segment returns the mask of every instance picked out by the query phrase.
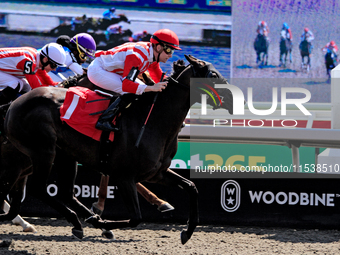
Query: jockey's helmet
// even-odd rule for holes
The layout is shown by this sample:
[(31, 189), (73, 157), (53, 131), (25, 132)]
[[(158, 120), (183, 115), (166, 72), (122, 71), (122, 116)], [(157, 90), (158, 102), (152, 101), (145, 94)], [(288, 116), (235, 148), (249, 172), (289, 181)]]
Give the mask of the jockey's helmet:
[(52, 69), (54, 69), (53, 66), (60, 66), (64, 64), (66, 59), (66, 54), (63, 48), (60, 44), (54, 43), (49, 43), (42, 48), (40, 52), (41, 59), (44, 57), (48, 58), (48, 61), (44, 63), (41, 60), (41, 62), (44, 68), (46, 66), (49, 64), (51, 64)]
[(150, 40), (150, 42), (154, 44), (158, 44), (158, 43), (167, 45), (167, 46), (177, 50), (181, 50), (181, 48), (179, 46), (179, 40), (176, 34), (172, 31), (168, 29), (160, 29), (153, 34)]
[(283, 24), (283, 28), (285, 29), (289, 29), (289, 27), (287, 23), (285, 21)]
[(331, 41), (330, 44), (331, 46), (335, 46), (335, 42), (333, 41)]
[(147, 35), (147, 31), (145, 29), (143, 32), (144, 35)]
[(264, 26), (265, 26), (266, 22), (265, 21), (261, 21), (261, 25)]
[(110, 12), (114, 13), (116, 10), (115, 6), (114, 8), (113, 6), (111, 9), (110, 7)]
[(305, 31), (307, 33), (309, 30), (306, 26), (304, 29), (304, 33)]
[(83, 60), (87, 59), (86, 58), (85, 54), (90, 57), (93, 58), (94, 58), (94, 54), (96, 50), (96, 43), (93, 37), (90, 35), (86, 33), (80, 33), (76, 35), (69, 41), (74, 44), (75, 44), (79, 53), (79, 57)]

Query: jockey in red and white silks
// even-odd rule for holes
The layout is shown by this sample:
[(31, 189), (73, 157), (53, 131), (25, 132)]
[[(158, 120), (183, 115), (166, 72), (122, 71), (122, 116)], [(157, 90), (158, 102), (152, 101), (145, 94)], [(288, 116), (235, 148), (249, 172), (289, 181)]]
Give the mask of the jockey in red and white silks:
[(126, 43), (122, 45), (106, 51), (102, 51), (95, 54), (96, 58), (88, 68), (88, 77), (93, 83), (102, 88), (113, 91), (120, 94), (131, 93), (138, 94), (142, 94), (147, 86), (137, 79), (135, 83), (130, 79), (126, 79), (130, 71), (133, 67), (137, 67), (140, 73), (144, 73), (147, 69), (152, 78), (157, 84), (160, 80), (162, 72), (158, 62), (154, 62), (153, 57), (153, 49), (150, 42), (141, 42), (137, 43)]
[[(20, 86), (18, 92), (26, 92), (36, 87), (52, 85), (56, 85), (56, 83), (48, 76), (46, 72), (56, 69), (57, 65), (63, 65), (66, 57), (65, 53), (61, 46), (54, 43), (52, 43), (48, 46), (49, 53), (44, 51), (48, 48), (45, 45), (40, 51), (30, 47), (18, 47), (0, 48), (0, 88), (1, 90), (7, 87), (15, 89)], [(43, 63), (41, 59), (45, 59)]]
[[(113, 91), (119, 94), (131, 93), (139, 95), (145, 92), (160, 92), (167, 87), (167, 82), (161, 82), (162, 72), (158, 62), (166, 63), (175, 50), (180, 50), (178, 37), (174, 32), (168, 29), (162, 29), (155, 32), (152, 36), (149, 42), (126, 43), (109, 50), (97, 52), (95, 60), (89, 65), (87, 74), (90, 81), (99, 87), (108, 90)], [(119, 97), (100, 117), (96, 126), (98, 129), (112, 131), (114, 130), (110, 123), (115, 114), (122, 104)], [(148, 71), (155, 83), (153, 86), (149, 86), (137, 79), (138, 74)]]

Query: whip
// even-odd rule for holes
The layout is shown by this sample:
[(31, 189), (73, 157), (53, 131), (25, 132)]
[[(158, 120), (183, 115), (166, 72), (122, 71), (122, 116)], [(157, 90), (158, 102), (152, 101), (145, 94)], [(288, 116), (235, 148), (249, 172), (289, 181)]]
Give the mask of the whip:
[[(153, 108), (158, 96), (159, 92), (158, 91), (154, 97), (154, 99), (149, 112), (147, 117), (142, 128), (141, 129), (139, 135), (135, 144), (135, 148), (136, 147), (138, 148), (142, 137), (145, 130), (145, 127), (147, 123)], [(163, 72), (161, 77), (160, 82), (162, 82), (164, 77), (166, 73), (165, 71), (165, 73)]]

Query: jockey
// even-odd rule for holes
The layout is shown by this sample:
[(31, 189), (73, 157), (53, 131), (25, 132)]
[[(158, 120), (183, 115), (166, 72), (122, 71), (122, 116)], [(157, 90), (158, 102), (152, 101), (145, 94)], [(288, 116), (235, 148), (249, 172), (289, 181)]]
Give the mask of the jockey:
[(110, 20), (113, 18), (119, 18), (119, 16), (115, 14), (116, 9), (114, 8), (116, 7), (114, 7), (110, 8), (110, 9), (103, 12), (103, 19), (107, 19)]
[(146, 37), (148, 33), (147, 32), (145, 29), (144, 31), (140, 31), (133, 33), (131, 37), (130, 36), (129, 41), (136, 42), (140, 41), (145, 37)]
[(264, 21), (260, 21), (258, 25), (257, 30), (258, 36), (263, 35), (261, 36), (268, 37), (269, 32), (269, 28), (266, 22)]
[[(325, 45), (322, 49), (322, 51), (330, 52), (334, 55), (332, 56), (334, 64), (336, 65), (337, 61), (337, 55), (338, 47), (335, 43), (334, 41), (331, 41)], [(327, 63), (327, 53), (325, 56), (325, 60)]]
[[(85, 72), (81, 65), (86, 62), (87, 56), (94, 59), (94, 54), (96, 50), (96, 43), (92, 36), (86, 33), (80, 33), (71, 38), (66, 35), (59, 36), (56, 42), (62, 46), (65, 51), (66, 55), (66, 59), (64, 63), (65, 67), (70, 69), (77, 75), (81, 75)], [(63, 67), (56, 69), (56, 72), (61, 72)]]
[(115, 34), (113, 35), (118, 35), (122, 34), (122, 26), (117, 24), (113, 24), (111, 25), (106, 29), (105, 34), (106, 40), (109, 41), (110, 39), (110, 35)]
[[(160, 92), (167, 87), (167, 82), (160, 82), (162, 71), (160, 67), (159, 62), (165, 63), (171, 57), (175, 50), (180, 50), (178, 37), (174, 32), (168, 29), (160, 29), (154, 33), (149, 42), (126, 43), (106, 51), (100, 51), (95, 54), (95, 59), (88, 68), (88, 77), (90, 81), (99, 87), (108, 90), (113, 91), (119, 94), (123, 94), (130, 93), (140, 95), (146, 92)], [(119, 110), (126, 106), (119, 96), (99, 118), (96, 128), (109, 131), (114, 131), (117, 129), (110, 124)], [(149, 71), (150, 76), (156, 83), (152, 86), (147, 85), (137, 78), (139, 73), (143, 73)]]
[(39, 51), (30, 47), (18, 47), (0, 48), (0, 104), (5, 104), (15, 99), (18, 93), (24, 93), (41, 86), (57, 85), (58, 83), (52, 81), (47, 72), (54, 70), (59, 66), (64, 64), (66, 57), (65, 52), (61, 45), (54, 43), (50, 43), (46, 45)]
[(281, 37), (284, 39), (288, 39), (286, 40), (292, 41), (292, 34), (291, 30), (286, 22), (284, 22), (283, 25), (281, 32)]
[(308, 29), (310, 28), (305, 27), (307, 28), (304, 28), (304, 31), (301, 36), (301, 42), (305, 40), (309, 43), (314, 40), (314, 36), (312, 32)]
[(86, 20), (87, 17), (85, 13), (82, 17), (73, 17), (71, 20), (71, 30), (74, 31), (76, 30), (76, 26), (78, 25), (82, 25)]
[(337, 55), (338, 47), (335, 43), (334, 41), (331, 41), (325, 45), (322, 49), (322, 51), (328, 51), (328, 50), (332, 52), (333, 54)]

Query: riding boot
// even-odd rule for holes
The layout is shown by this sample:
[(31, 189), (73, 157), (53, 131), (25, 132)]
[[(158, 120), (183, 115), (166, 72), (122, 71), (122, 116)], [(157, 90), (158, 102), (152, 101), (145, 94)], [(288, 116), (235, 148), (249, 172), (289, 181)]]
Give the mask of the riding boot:
[(115, 116), (117, 116), (118, 113), (121, 107), (121, 101), (122, 103), (121, 97), (118, 97), (99, 118), (97, 122), (95, 127), (98, 129), (105, 131), (118, 131), (118, 128), (114, 126), (113, 126), (112, 122)]

